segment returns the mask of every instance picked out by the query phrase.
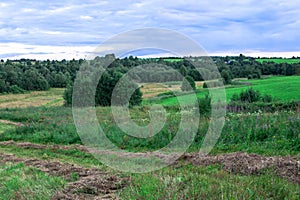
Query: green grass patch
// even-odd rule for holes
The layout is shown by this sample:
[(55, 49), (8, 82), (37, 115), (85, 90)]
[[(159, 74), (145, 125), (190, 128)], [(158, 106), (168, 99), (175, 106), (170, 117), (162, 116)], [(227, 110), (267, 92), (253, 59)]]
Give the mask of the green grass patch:
[[(276, 76), (263, 79), (250, 80), (242, 81), (238, 81), (241, 83), (250, 83), (246, 85), (245, 84), (228, 86), (225, 88), (226, 96), (226, 100), (229, 102), (233, 95), (234, 94), (238, 94), (242, 91), (247, 89), (251, 87), (256, 90), (260, 91), (262, 95), (267, 94), (277, 98), (280, 101), (285, 101), (285, 102), (294, 100), (299, 101), (300, 99), (300, 76), (289, 76), (291, 77), (283, 76)], [(158, 100), (148, 101), (144, 102), (149, 104), (156, 103), (161, 104), (165, 106), (170, 106), (177, 105), (178, 101), (176, 97), (171, 97), (169, 98), (165, 98)], [(204, 98), (207, 93), (208, 95), (208, 89), (200, 91), (196, 93), (197, 97)], [(179, 96), (188, 104), (192, 101), (191, 95), (183, 95), (185, 96)]]
[(64, 187), (67, 182), (63, 179), (58, 177), (50, 176), (43, 172), (37, 169), (25, 166), (22, 163), (18, 164), (10, 164), (0, 165), (0, 187), (1, 199), (28, 199), (39, 200), (50, 199), (56, 192)]
[(16, 128), (12, 125), (5, 124), (0, 122), (0, 134), (2, 134), (7, 131), (9, 130), (13, 130)]
[(221, 171), (219, 166), (197, 167), (189, 165), (179, 168), (168, 167), (162, 170), (142, 175), (132, 175), (132, 183), (122, 191), (120, 195), (121, 199), (202, 199), (279, 199), (299, 199), (300, 195), (300, 187), (287, 181), (275, 176), (271, 171), (258, 176), (242, 176), (229, 174), (222, 170)]

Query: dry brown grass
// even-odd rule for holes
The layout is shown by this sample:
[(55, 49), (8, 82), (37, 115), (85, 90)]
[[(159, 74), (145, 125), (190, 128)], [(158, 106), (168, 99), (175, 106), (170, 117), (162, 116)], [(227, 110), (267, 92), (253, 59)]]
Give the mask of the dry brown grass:
[[(170, 85), (166, 84), (153, 83), (149, 83), (145, 84), (141, 90), (143, 94), (143, 98), (147, 99), (148, 98), (156, 97), (159, 94), (171, 91), (180, 91), (181, 89), (181, 85), (179, 81), (178, 84), (174, 84)], [(196, 83), (196, 87), (202, 87), (202, 86), (204, 82), (200, 82), (194, 82)]]
[(24, 94), (14, 94), (0, 95), (0, 108), (23, 108), (27, 107), (48, 106), (58, 106), (63, 105), (63, 97), (62, 97), (64, 89), (52, 89), (48, 91), (36, 91)]

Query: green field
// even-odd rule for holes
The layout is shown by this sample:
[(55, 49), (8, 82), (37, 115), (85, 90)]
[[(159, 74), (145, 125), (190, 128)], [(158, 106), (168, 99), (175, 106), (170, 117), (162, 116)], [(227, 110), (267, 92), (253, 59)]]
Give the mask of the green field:
[[(0, 181), (0, 199), (60, 199), (62, 194), (67, 199), (92, 199), (96, 198), (111, 199), (229, 199), (300, 199), (300, 193), (298, 163), (300, 159), (300, 122), (299, 110), (287, 110), (274, 113), (230, 113), (226, 115), (224, 127), (217, 143), (202, 163), (198, 153), (211, 120), (205, 116), (200, 116), (199, 127), (191, 145), (187, 150), (186, 154), (175, 163), (162, 169), (148, 173), (129, 173), (116, 171), (103, 164), (84, 148), (75, 127), (72, 115), (72, 108), (62, 106), (62, 89), (53, 89), (45, 92), (35, 92), (18, 95), (1, 95), (0, 100)], [(145, 106), (134, 107), (130, 108), (130, 116), (138, 125), (146, 125), (150, 123), (149, 108), (149, 103), (159, 103), (163, 105), (168, 105), (166, 121), (161, 131), (149, 138), (137, 138), (128, 135), (121, 130), (116, 123), (109, 107), (97, 107), (96, 112), (98, 120), (107, 138), (120, 148), (128, 151), (132, 157), (136, 151), (142, 153), (155, 151), (169, 144), (176, 136), (181, 119), (180, 111), (175, 105), (177, 101), (173, 96), (165, 99), (155, 100), (148, 99), (144, 100)], [(300, 76), (282, 77), (277, 76), (258, 80), (238, 80), (253, 85), (231, 85), (226, 88), (227, 100), (234, 94), (251, 87), (265, 94), (270, 94), (282, 101), (300, 100)], [(151, 83), (148, 88), (144, 87), (145, 92), (156, 93), (162, 89)], [(204, 97), (208, 89), (198, 89), (197, 97)], [(105, 156), (115, 159), (116, 155), (108, 150)], [(182, 95), (183, 101), (188, 102), (191, 95)], [(178, 89), (176, 82), (171, 82), (171, 88)], [(156, 159), (162, 159), (165, 155), (161, 153)], [(152, 158), (145, 155), (145, 160)], [(24, 105), (26, 98), (29, 103)], [(142, 159), (137, 161), (142, 163)]]
[(296, 58), (298, 59), (286, 58), (288, 59), (283, 58), (285, 59), (279, 58), (260, 58), (262, 59), (257, 59), (255, 60), (261, 63), (266, 62), (273, 62), (278, 64), (281, 63), (287, 63), (289, 64), (300, 63), (300, 59)]
[[(233, 94), (238, 94), (242, 91), (247, 89), (251, 87), (256, 90), (259, 90), (263, 94), (268, 94), (276, 98), (280, 101), (290, 101), (294, 100), (299, 101), (300, 99), (300, 76), (293, 76), (287, 77), (279, 76), (275, 77), (270, 77), (262, 79), (254, 80), (250, 80), (240, 81), (238, 82), (250, 83), (250, 85), (235, 85), (227, 86), (225, 91), (226, 93), (226, 98), (228, 102), (229, 102)], [(177, 104), (178, 102), (176, 97), (173, 97), (160, 100), (156, 100), (153, 102), (169, 106)], [(208, 89), (204, 89), (197, 93), (197, 97), (202, 98), (208, 93)], [(189, 102), (191, 98), (190, 95), (181, 96), (184, 102)]]

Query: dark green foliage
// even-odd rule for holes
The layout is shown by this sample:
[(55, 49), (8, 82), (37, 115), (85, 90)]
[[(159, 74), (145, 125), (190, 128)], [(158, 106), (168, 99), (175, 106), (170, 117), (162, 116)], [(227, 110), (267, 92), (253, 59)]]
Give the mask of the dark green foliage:
[(10, 87), (10, 92), (14, 94), (20, 94), (25, 92), (25, 90), (16, 85), (14, 85)]
[(47, 81), (37, 70), (31, 69), (32, 70), (27, 70), (22, 77), (21, 84), (22, 82), (22, 88), (25, 90), (31, 91), (36, 90), (47, 90), (49, 89), (49, 85)]
[(260, 100), (261, 99), (261, 95), (259, 91), (256, 91), (252, 88), (247, 89), (246, 91), (242, 91), (239, 95), (235, 94), (233, 96), (231, 100), (234, 101), (238, 101), (250, 103), (256, 102)]
[(67, 106), (71, 106), (72, 104), (73, 89), (73, 85), (68, 85), (65, 90), (64, 92), (64, 96), (63, 97), (65, 101), (65, 105)]
[(208, 88), (208, 86), (206, 82), (204, 82), (203, 87), (204, 88)]
[(258, 101), (266, 103), (270, 103), (275, 101), (275, 98), (274, 98), (270, 95), (269, 94), (261, 95), (259, 91), (257, 90), (252, 89), (254, 88), (250, 88), (245, 91), (243, 91), (239, 94), (233, 94), (232, 99), (231, 97), (231, 102), (238, 102), (251, 103), (258, 102)]
[(187, 76), (183, 79), (181, 89), (183, 91), (191, 91), (196, 89), (195, 83), (194, 79), (190, 76)]
[[(77, 101), (75, 106), (83, 106), (85, 105), (90, 106), (95, 103), (95, 105), (106, 106), (111, 106), (113, 98), (115, 105), (125, 105), (129, 102), (130, 106), (140, 105), (142, 101), (142, 94), (137, 84), (129, 80), (129, 78), (122, 73), (122, 69), (118, 68), (113, 68), (109, 64), (110, 68), (104, 69), (106, 63), (110, 63), (107, 58), (103, 58), (97, 57), (95, 60), (84, 63), (80, 72), (77, 76), (75, 89), (74, 91), (74, 86), (70, 84), (67, 88), (64, 95), (65, 103), (67, 105), (72, 105), (73, 92), (75, 96)], [(98, 80), (95, 94), (92, 94), (92, 89)], [(101, 72), (101, 76), (99, 82), (97, 77)], [(95, 96), (94, 103), (90, 96)], [(118, 82), (122, 83), (117, 87)]]
[(232, 79), (231, 73), (227, 70), (223, 70), (221, 73), (221, 75), (223, 79), (224, 84), (230, 84)]
[[(97, 105), (106, 106), (110, 106), (112, 102), (111, 101), (113, 97), (114, 99), (114, 105), (125, 105), (129, 102), (130, 107), (131, 106), (140, 105), (142, 101), (142, 94), (137, 84), (133, 82), (131, 82), (125, 75), (123, 78), (123, 74), (119, 72), (111, 72), (114, 74), (110, 75), (110, 74), (105, 72), (102, 76), (98, 85), (96, 93), (96, 100), (95, 100)], [(134, 91), (132, 95), (131, 96), (132, 91)], [(117, 87), (117, 85), (118, 81), (119, 83)], [(114, 92), (114, 97), (113, 94), (113, 90)]]
[(246, 91), (242, 91), (240, 94), (240, 99), (242, 102), (246, 102), (250, 103), (259, 101), (260, 97), (260, 92), (258, 91), (256, 91), (252, 88), (248, 89)]
[(206, 94), (205, 98), (200, 98), (198, 99), (199, 111), (201, 115), (208, 116), (210, 114), (211, 110), (211, 99), (208, 94), (207, 96)]
[(275, 100), (273, 98), (271, 95), (266, 94), (261, 97), (262, 101), (266, 103), (269, 103)]
[(8, 92), (8, 88), (5, 81), (6, 80), (0, 79), (0, 93), (3, 93)]

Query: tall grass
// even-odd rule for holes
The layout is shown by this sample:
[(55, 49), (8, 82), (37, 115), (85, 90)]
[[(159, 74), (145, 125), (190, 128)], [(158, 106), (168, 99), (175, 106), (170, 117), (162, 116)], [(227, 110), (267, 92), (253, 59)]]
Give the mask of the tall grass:
[[(226, 151), (236, 150), (247, 151), (250, 149), (255, 152), (282, 152), (282, 154), (294, 154), (300, 151), (300, 117), (298, 111), (278, 111), (280, 112), (268, 113), (259, 112), (249, 113), (229, 113), (226, 117), (226, 121), (221, 135), (215, 149)], [(27, 141), (36, 143), (75, 144), (81, 144), (81, 140), (77, 133), (72, 118), (71, 108), (59, 107), (46, 108), (40, 107), (41, 108), (11, 109), (5, 109), (0, 111), (0, 118), (15, 121), (23, 122), (27, 125), (6, 130), (0, 137), (1, 141), (11, 140), (22, 141)], [(99, 122), (107, 137), (115, 144), (121, 148), (131, 151), (151, 151), (162, 148), (171, 142), (177, 133), (181, 117), (180, 113), (177, 107), (168, 107), (167, 112), (167, 121), (161, 131), (152, 137), (146, 139), (133, 137), (123, 132), (114, 121), (110, 108), (104, 108), (98, 107), (97, 112)], [(210, 121), (208, 117), (201, 117), (198, 130), (190, 149), (190, 151), (195, 151), (199, 149), (206, 134)], [(137, 107), (130, 110), (131, 116), (135, 122), (141, 125), (147, 125), (150, 121), (147, 107)]]

